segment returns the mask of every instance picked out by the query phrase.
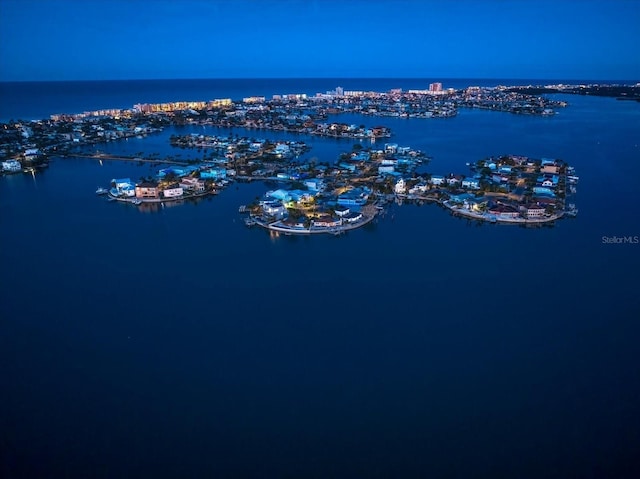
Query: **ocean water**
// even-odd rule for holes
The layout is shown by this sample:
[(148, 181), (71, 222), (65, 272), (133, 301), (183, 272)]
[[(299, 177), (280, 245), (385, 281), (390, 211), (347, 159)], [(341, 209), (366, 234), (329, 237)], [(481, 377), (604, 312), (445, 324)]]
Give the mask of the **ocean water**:
[[(606, 98), (558, 96), (571, 104), (554, 117), (542, 118), (464, 109), (453, 119), (412, 120), (364, 117), (353, 121), (390, 125), (398, 143), (421, 149), (434, 158), (426, 169), (432, 173), (466, 172), (465, 162), (503, 153), (562, 158), (576, 167), (580, 180), (576, 197), (579, 217), (538, 229), (479, 224), (450, 216), (435, 205), (393, 207), (380, 221), (340, 237), (272, 237), (266, 231), (245, 228), (236, 209), (270, 188), (258, 183), (234, 185), (210, 200), (150, 211), (104, 201), (93, 192), (116, 176), (137, 178), (154, 172), (148, 165), (75, 159), (55, 159), (43, 174), (0, 177), (0, 262), (4, 274), (0, 289), (0, 362), (3, 374), (0, 416), (0, 471), (3, 477), (487, 477), (637, 477), (640, 434), (639, 286), (640, 244), (604, 244), (602, 236), (640, 236), (636, 204), (640, 171), (640, 105)], [(379, 90), (423, 87), (429, 80), (326, 80), (152, 82), (34, 85), (14, 85), (10, 99), (3, 95), (1, 117), (41, 117), (55, 112), (129, 106), (139, 102), (323, 91), (336, 87)], [(168, 130), (157, 135), (107, 145), (111, 152), (189, 154), (168, 146)], [(353, 143), (291, 135), (313, 144), (309, 155), (330, 161)]]

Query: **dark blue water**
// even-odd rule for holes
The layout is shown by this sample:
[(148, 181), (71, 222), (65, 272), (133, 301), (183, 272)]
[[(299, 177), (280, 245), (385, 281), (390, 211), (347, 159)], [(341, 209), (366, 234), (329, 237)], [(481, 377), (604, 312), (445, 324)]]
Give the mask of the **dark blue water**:
[[(114, 177), (149, 175), (148, 165), (56, 159), (44, 174), (0, 177), (0, 265), (0, 363), (3, 374), (0, 415), (0, 471), (4, 477), (586, 477), (637, 477), (640, 442), (639, 278), (640, 244), (603, 245), (602, 236), (640, 236), (636, 205), (640, 172), (640, 107), (611, 99), (568, 96), (571, 106), (550, 119), (463, 109), (457, 118), (441, 120), (362, 119), (392, 126), (398, 143), (420, 148), (434, 157), (428, 169), (434, 173), (465, 172), (464, 162), (503, 153), (562, 158), (578, 168), (578, 217), (550, 228), (530, 229), (477, 224), (454, 218), (435, 206), (395, 206), (382, 221), (340, 237), (271, 237), (265, 232), (244, 227), (236, 209), (268, 188), (259, 184), (233, 186), (210, 200), (147, 212), (125, 205), (107, 203), (92, 192)], [(118, 151), (176, 153), (165, 141), (171, 130), (156, 136), (108, 145)], [(303, 137), (314, 144), (310, 155), (329, 160), (352, 144)], [(200, 92), (175, 87), (176, 98), (200, 99)], [(385, 79), (364, 88), (413, 87)], [(210, 97), (234, 97), (237, 90), (215, 91)], [(122, 106), (152, 99), (121, 97)], [(40, 108), (24, 97), (25, 111)], [(245, 87), (237, 95), (263, 94)], [(285, 91), (305, 91), (291, 82)], [(330, 79), (320, 91), (336, 87)]]

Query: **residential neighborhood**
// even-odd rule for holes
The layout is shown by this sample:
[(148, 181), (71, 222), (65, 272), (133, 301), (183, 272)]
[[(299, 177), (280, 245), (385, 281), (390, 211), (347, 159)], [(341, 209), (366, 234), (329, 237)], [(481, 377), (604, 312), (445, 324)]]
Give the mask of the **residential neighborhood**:
[[(486, 158), (471, 165), (469, 174), (416, 171), (430, 159), (425, 153), (393, 142), (391, 129), (385, 126), (343, 123), (330, 119), (345, 113), (367, 116), (419, 118), (445, 118), (457, 115), (458, 108), (480, 108), (521, 114), (550, 115), (565, 103), (503, 87), (470, 87), (462, 90), (444, 89), (440, 83), (434, 83), (424, 90), (391, 90), (387, 92), (350, 91), (340, 88), (311, 96), (296, 94), (245, 97), (240, 101), (225, 99), (136, 105), (131, 109), (100, 110), (75, 114), (52, 115), (49, 120), (15, 121), (0, 125), (1, 174), (32, 172), (47, 166), (49, 157), (79, 156), (106, 160), (129, 160), (162, 165), (155, 174), (137, 179), (113, 178), (107, 188), (100, 187), (95, 193), (108, 195), (109, 200), (137, 204), (174, 202), (218, 193), (231, 183), (258, 180), (278, 183), (279, 187), (267, 191), (261, 199), (240, 208), (249, 214), (246, 223), (286, 233), (342, 232), (370, 222), (391, 201), (434, 201), (455, 214), (483, 221), (513, 223), (542, 223), (577, 214), (577, 208), (566, 200), (574, 191), (578, 177), (570, 166), (558, 159), (535, 159), (514, 155)], [(183, 161), (143, 154), (131, 158), (86, 151), (87, 145), (151, 135), (167, 127), (187, 124), (293, 133), (356, 140), (390, 139), (382, 146), (357, 144), (334, 160), (299, 159), (311, 149), (305, 142), (233, 135), (224, 136), (192, 133), (171, 136), (169, 142), (174, 147), (202, 152), (203, 158)]]

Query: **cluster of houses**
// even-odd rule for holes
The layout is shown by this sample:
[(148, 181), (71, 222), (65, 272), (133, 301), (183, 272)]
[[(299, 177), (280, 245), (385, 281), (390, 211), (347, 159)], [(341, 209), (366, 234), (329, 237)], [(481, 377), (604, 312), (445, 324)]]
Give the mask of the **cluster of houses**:
[(88, 113), (77, 115), (52, 115), (51, 119), (26, 121), (22, 120), (8, 123), (0, 124), (0, 158), (14, 159), (23, 163), (23, 167), (32, 166), (36, 167), (47, 160), (51, 155), (61, 155), (69, 152), (75, 147), (88, 144), (93, 144), (145, 135), (152, 132), (158, 131), (171, 122), (165, 119), (135, 115), (130, 113), (119, 115), (120, 110), (105, 110), (92, 115)]
[[(516, 113), (551, 114), (553, 109), (567, 104), (536, 95), (524, 94), (515, 88), (499, 87), (471, 87), (462, 90), (442, 89), (434, 96), (432, 89), (403, 91), (399, 88), (385, 92), (346, 91), (342, 88), (309, 97), (305, 94), (274, 95), (272, 99), (261, 97), (249, 97), (240, 102), (227, 99), (193, 102), (178, 102), (154, 105), (137, 105), (130, 109), (106, 109), (75, 114), (52, 115), (48, 120), (16, 121), (0, 124), (0, 158), (22, 162), (24, 169), (30, 161), (35, 164), (51, 155), (67, 154), (73, 147), (141, 136), (158, 131), (169, 125), (180, 125), (185, 123), (289, 131), (336, 137), (367, 138), (381, 138), (390, 136), (390, 129), (382, 126), (370, 127), (326, 121), (328, 114), (353, 113), (378, 116), (428, 117), (446, 117), (455, 115), (458, 107), (485, 108)], [(13, 164), (2, 168), (2, 172), (12, 172), (17, 166)], [(284, 159), (288, 153), (284, 146), (278, 152)]]
[(4, 160), (0, 162), (0, 173), (5, 174), (9, 174), (33, 171), (36, 169), (47, 165), (38, 148), (29, 147), (31, 148), (26, 148), (13, 158)]
[(334, 122), (332, 123), (321, 123), (317, 125), (315, 130), (309, 133), (322, 136), (340, 137), (343, 138), (356, 138), (360, 139), (367, 138), (375, 139), (382, 138), (387, 138), (391, 137), (391, 131), (389, 128), (382, 126), (377, 126), (368, 128), (363, 125), (358, 125)]
[(22, 170), (22, 164), (17, 160), (11, 159), (13, 160), (10, 160), (2, 161), (2, 172), (7, 173), (14, 173), (21, 172)]
[(231, 160), (269, 157), (272, 159), (288, 159), (303, 154), (311, 149), (303, 141), (282, 141), (272, 142), (265, 139), (257, 139), (245, 137), (240, 138), (194, 134), (180, 136), (173, 135), (170, 139), (172, 145), (184, 148), (199, 148), (211, 150), (219, 155)]
[[(361, 220), (366, 207), (390, 196), (405, 198), (435, 198), (469, 213), (507, 219), (549, 217), (564, 209), (567, 192), (572, 188), (571, 168), (560, 160), (536, 160), (514, 155), (482, 160), (473, 165), (471, 175), (416, 175), (416, 168), (427, 158), (423, 153), (394, 143), (386, 143), (383, 149), (364, 149), (359, 145), (333, 163), (302, 162), (294, 163), (285, 161), (308, 150), (304, 142), (274, 142), (244, 138), (216, 137), (194, 134), (170, 139), (173, 145), (194, 148), (212, 149), (211, 161), (196, 165), (171, 166), (158, 171), (156, 177), (135, 183), (129, 178), (113, 179), (109, 194), (116, 199), (134, 198), (144, 201), (163, 201), (211, 193), (226, 185), (230, 179), (268, 179), (291, 183), (292, 188), (271, 190), (252, 208), (252, 215), (265, 221), (294, 222), (321, 227), (334, 227)], [(188, 123), (291, 131), (342, 138), (388, 138), (392, 132), (384, 126), (373, 127), (325, 121), (329, 114), (352, 113), (385, 116), (430, 117), (455, 115), (457, 107), (486, 108), (517, 113), (550, 114), (562, 103), (504, 88), (471, 87), (465, 90), (428, 91), (348, 92), (340, 89), (311, 97), (302, 94), (274, 96), (272, 100), (250, 96), (240, 103), (228, 100), (140, 106), (130, 110), (104, 110), (76, 115), (53, 115), (50, 120), (11, 122), (0, 127), (1, 173), (24, 171), (44, 161), (49, 155), (67, 153), (75, 146), (145, 135), (167, 126)]]
[(264, 196), (250, 207), (251, 218), (260, 224), (271, 229), (316, 230), (333, 231), (337, 228), (350, 228), (363, 224), (375, 214), (374, 204), (384, 196), (393, 196), (393, 187), (396, 181), (404, 181), (403, 176), (411, 176), (416, 169), (427, 157), (417, 150), (389, 143), (381, 150), (365, 150), (357, 148), (349, 153), (344, 153), (333, 165), (316, 165), (304, 164), (277, 173), (276, 179), (292, 183), (297, 186), (290, 188), (283, 187), (266, 192)]
[(419, 198), (426, 194), (438, 194), (444, 201), (445, 206), (452, 207), (481, 219), (495, 220), (540, 219), (556, 217), (564, 211), (567, 194), (576, 190), (573, 185), (578, 177), (570, 175), (574, 170), (559, 159), (532, 159), (523, 156), (510, 155), (482, 160), (472, 166), (473, 176), (452, 175), (432, 175), (428, 180), (410, 181), (399, 180), (396, 184), (395, 193), (410, 198)]
[(500, 86), (498, 87), (470, 87), (460, 91), (455, 94), (453, 99), (459, 107), (478, 108), (519, 114), (550, 115), (556, 114), (554, 108), (564, 107), (568, 104), (562, 101), (554, 100), (538, 95), (533, 95), (522, 93), (514, 89)]
[(477, 219), (492, 221), (547, 221), (557, 218), (563, 212), (567, 191), (571, 187), (573, 169), (560, 160), (550, 159), (532, 159), (523, 156), (511, 155), (481, 160), (472, 166), (472, 175), (416, 175), (416, 168), (419, 163), (420, 154), (410, 148), (388, 143), (382, 151), (362, 150), (343, 155), (332, 167), (321, 171), (315, 170), (316, 176), (311, 177), (284, 175), (280, 179), (297, 181), (300, 187), (288, 189), (284, 188), (268, 191), (251, 209), (252, 216), (259, 224), (279, 230), (304, 230), (311, 229), (332, 231), (351, 223), (358, 223), (367, 217), (366, 208), (383, 202), (391, 196), (412, 200), (435, 200), (447, 207)]
[(180, 199), (186, 196), (193, 197), (216, 192), (216, 188), (225, 186), (228, 182), (227, 178), (236, 175), (234, 170), (208, 164), (201, 165), (171, 166), (159, 170), (155, 179), (149, 179), (136, 183), (129, 178), (113, 179), (109, 191), (109, 195), (114, 198), (135, 198), (145, 201), (156, 201)]

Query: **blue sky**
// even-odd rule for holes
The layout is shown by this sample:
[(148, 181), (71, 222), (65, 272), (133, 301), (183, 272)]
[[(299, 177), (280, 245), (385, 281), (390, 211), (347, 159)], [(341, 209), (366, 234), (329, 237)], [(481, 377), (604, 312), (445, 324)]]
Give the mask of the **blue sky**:
[(215, 78), (362, 77), (622, 79), (640, 81), (640, 0), (455, 0), (235, 0), (0, 0), (0, 77), (1, 81), (184, 78)]

